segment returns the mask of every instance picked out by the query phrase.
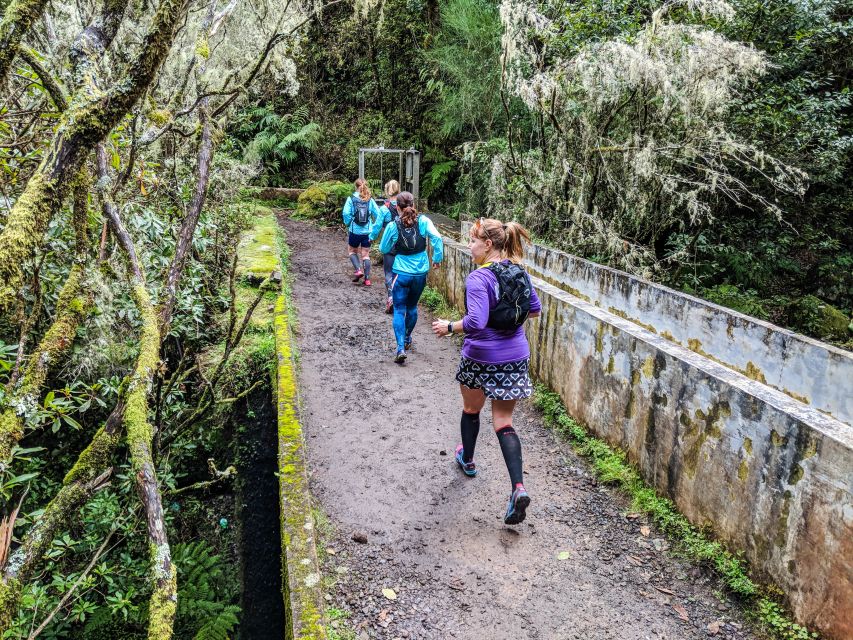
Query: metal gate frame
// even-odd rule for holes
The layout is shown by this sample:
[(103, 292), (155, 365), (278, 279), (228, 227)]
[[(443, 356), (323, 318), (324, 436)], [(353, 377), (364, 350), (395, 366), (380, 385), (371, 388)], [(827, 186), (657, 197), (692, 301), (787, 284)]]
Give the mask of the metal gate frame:
[[(373, 148), (359, 148), (358, 165), (360, 178), (365, 178), (365, 160), (366, 154), (396, 154), (398, 158), (398, 181), (401, 185), (401, 190), (411, 192), (414, 198), (416, 209), (419, 205), (420, 152), (413, 148), (407, 149), (387, 149), (381, 146)], [(385, 179), (380, 175), (380, 181)]]

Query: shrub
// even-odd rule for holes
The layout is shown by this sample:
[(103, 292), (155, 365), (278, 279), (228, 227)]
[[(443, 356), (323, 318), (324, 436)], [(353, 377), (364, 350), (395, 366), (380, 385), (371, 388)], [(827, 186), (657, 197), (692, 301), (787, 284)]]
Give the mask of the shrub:
[(345, 200), (351, 193), (351, 185), (337, 181), (329, 181), (310, 185), (299, 197), (297, 202), (296, 217), (330, 221), (339, 215)]

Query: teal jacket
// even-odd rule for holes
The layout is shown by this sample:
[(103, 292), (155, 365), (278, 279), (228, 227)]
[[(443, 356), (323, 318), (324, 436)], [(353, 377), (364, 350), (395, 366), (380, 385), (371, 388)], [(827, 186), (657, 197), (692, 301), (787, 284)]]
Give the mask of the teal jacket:
[[(347, 198), (342, 212), (344, 224), (352, 234), (365, 235), (370, 234), (373, 224), (380, 217), (381, 213), (379, 208), (374, 199), (370, 197), (369, 204), (370, 219), (366, 225), (362, 226), (355, 223), (354, 218), (354, 206), (352, 202), (352, 198)], [(358, 192), (354, 192), (352, 197), (359, 198)]]
[[(379, 208), (380, 212), (380, 216), (375, 221), (371, 229), (369, 239), (372, 241), (376, 239), (388, 223), (391, 222), (393, 217), (387, 204), (383, 204), (383, 206)], [(396, 206), (396, 199), (391, 199), (390, 202)]]
[[(397, 254), (394, 260), (393, 272), (414, 275), (421, 275), (429, 272), (430, 262), (427, 251), (412, 255), (405, 255)], [(443, 258), (443, 241), (441, 236), (430, 219), (423, 215), (419, 215), (418, 219), (419, 231), (431, 241), (433, 250), (432, 263), (440, 263)], [(380, 245), (380, 249), (383, 254), (388, 253), (396, 244), (398, 237), (397, 225), (393, 222), (389, 222), (386, 226)]]

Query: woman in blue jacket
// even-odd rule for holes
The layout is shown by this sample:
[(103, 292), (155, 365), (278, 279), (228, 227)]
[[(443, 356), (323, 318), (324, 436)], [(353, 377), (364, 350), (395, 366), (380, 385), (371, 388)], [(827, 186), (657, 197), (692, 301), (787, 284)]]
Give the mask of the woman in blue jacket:
[[(380, 209), (380, 216), (375, 222), (371, 229), (370, 238), (371, 243), (376, 239), (388, 223), (396, 220), (399, 216), (397, 205), (397, 196), (400, 191), (400, 186), (397, 180), (391, 180), (385, 184), (384, 191), (387, 198), (386, 202)], [(383, 270), (387, 296), (385, 313), (390, 315), (393, 311), (393, 303), (391, 292), (394, 276), (392, 269), (395, 256), (394, 250), (383, 256)]]
[(348, 229), (348, 245), (349, 257), (354, 269), (352, 280), (356, 284), (363, 277), (365, 286), (371, 286), (370, 275), (370, 260), (369, 256), (371, 227), (380, 216), (380, 210), (372, 196), (366, 182), (363, 178), (358, 178), (355, 182), (355, 190), (352, 196), (348, 198), (343, 208), (343, 221)]
[(432, 259), (434, 268), (438, 268), (443, 257), (443, 241), (432, 222), (426, 217), (419, 214), (414, 207), (414, 200), (411, 192), (401, 192), (397, 198), (397, 207), (400, 214), (400, 219), (387, 223), (379, 249), (386, 255), (393, 250), (397, 253), (393, 264), (394, 280), (392, 286), (393, 312), (393, 324), (396, 341), (396, 352), (394, 360), (397, 364), (403, 364), (407, 356), (406, 350), (411, 347), (412, 333), (417, 321), (418, 313), (417, 305), (424, 288), (429, 270), (429, 258), (426, 248), (427, 238), (431, 239), (433, 251)]

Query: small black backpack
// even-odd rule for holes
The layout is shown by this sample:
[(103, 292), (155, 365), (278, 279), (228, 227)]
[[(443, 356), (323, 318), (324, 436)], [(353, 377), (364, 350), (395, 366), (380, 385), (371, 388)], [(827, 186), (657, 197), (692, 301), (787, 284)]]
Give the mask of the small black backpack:
[(400, 215), (397, 205), (389, 200), (386, 206), (387, 206), (391, 215), (392, 221), (395, 221), (399, 219)]
[(353, 222), (359, 226), (364, 226), (369, 223), (370, 216), (369, 199), (368, 202), (354, 196), (351, 196), (351, 201), (353, 205)]
[(490, 309), (487, 327), (495, 329), (515, 329), (523, 324), (530, 312), (532, 288), (528, 276), (522, 267), (513, 263), (506, 264), (498, 262), (490, 264), (487, 268), (496, 276), (498, 283), (498, 300), (494, 308)]
[(412, 255), (421, 253), (426, 250), (426, 237), (420, 232), (419, 225), (420, 216), (411, 227), (405, 227), (399, 216), (395, 221), (398, 233), (398, 238), (394, 247), (396, 255)]

